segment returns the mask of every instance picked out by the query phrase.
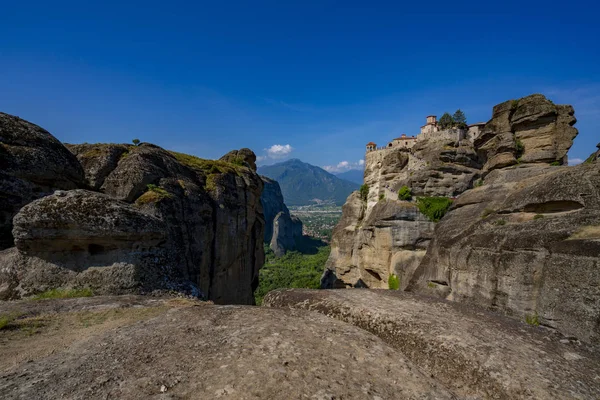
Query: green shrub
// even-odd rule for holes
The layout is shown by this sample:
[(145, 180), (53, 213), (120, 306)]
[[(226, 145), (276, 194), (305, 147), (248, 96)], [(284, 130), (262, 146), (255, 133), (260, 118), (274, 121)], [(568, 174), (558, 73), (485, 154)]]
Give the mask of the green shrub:
[(525, 148), (522, 142), (518, 139), (515, 142), (516, 157), (519, 162), (520, 163), (522, 156), (525, 150)]
[(363, 184), (359, 189), (360, 197), (363, 201), (366, 201), (368, 196), (369, 191), (369, 187), (367, 184)]
[(507, 221), (503, 219), (499, 219), (496, 221), (496, 225), (497, 225), (501, 226), (506, 225)]
[(132, 140), (132, 143), (137, 146), (140, 144), (140, 140), (136, 138)]
[(235, 165), (244, 167), (246, 164), (243, 158), (238, 156), (234, 158), (230, 161), (230, 162)]
[(526, 315), (525, 318), (526, 323), (532, 326), (534, 326), (536, 327), (540, 325), (539, 317), (538, 317), (537, 313), (530, 315)]
[(428, 282), (427, 284), (428, 288), (433, 289), (437, 286), (432, 282)]
[(399, 189), (398, 196), (399, 200), (401, 200), (408, 201), (412, 199), (412, 192), (411, 190), (407, 185), (403, 186)]
[(93, 294), (92, 290), (88, 288), (83, 289), (54, 289), (48, 290), (37, 295), (33, 297), (33, 300), (56, 299), (70, 298), (85, 297), (91, 297)]
[(534, 220), (543, 219), (544, 217), (544, 215), (540, 214), (536, 214), (533, 218)]
[(397, 275), (393, 274), (389, 276), (388, 281), (388, 288), (391, 290), (399, 290), (400, 286), (400, 279)]
[(382, 192), (379, 196), (379, 201), (381, 201), (385, 199), (385, 194), (383, 193)]
[(511, 105), (511, 111), (515, 111), (517, 108), (519, 104), (519, 100), (512, 100)]
[(451, 206), (453, 201), (451, 199), (444, 197), (417, 197), (417, 206), (420, 212), (428, 217), (432, 222), (437, 222), (444, 216)]
[(479, 179), (474, 183), (474, 187), (479, 187), (483, 186), (484, 181), (481, 178)]
[(561, 166), (561, 163), (558, 161), (554, 161), (549, 165), (554, 166)]

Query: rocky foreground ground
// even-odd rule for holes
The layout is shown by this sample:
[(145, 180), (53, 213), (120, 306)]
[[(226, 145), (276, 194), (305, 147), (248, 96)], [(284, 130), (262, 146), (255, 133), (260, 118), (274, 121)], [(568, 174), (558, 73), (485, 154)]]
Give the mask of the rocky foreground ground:
[(0, 315), (13, 319), (0, 330), (0, 392), (5, 399), (56, 399), (124, 398), (195, 399), (220, 398), (243, 399), (547, 399), (595, 399), (600, 397), (600, 358), (596, 349), (542, 328), (536, 328), (462, 305), (386, 291), (356, 289), (331, 291), (289, 290), (272, 292), (264, 300), (268, 307), (224, 306), (178, 298), (159, 298), (127, 295), (39, 301), (26, 300), (0, 303)]

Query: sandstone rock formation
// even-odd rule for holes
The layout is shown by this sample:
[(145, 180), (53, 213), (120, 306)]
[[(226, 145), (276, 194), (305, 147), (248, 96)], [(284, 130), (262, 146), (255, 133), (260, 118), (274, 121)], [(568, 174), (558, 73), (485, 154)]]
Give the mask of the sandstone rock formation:
[(594, 153), (593, 153), (587, 158), (585, 162), (588, 163), (590, 163), (596, 161), (600, 159), (600, 143), (598, 143), (596, 147), (599, 149)]
[(600, 245), (600, 164), (593, 163), (570, 167), (525, 166), (493, 170), (485, 179), (484, 185), (466, 192), (455, 201), (453, 209), (436, 227), (434, 238), (423, 261), (411, 280), (409, 290), (440, 295), (455, 301), (470, 302), (508, 313), (520, 319), (527, 318), (590, 342), (600, 343)]
[(600, 397), (598, 378), (600, 374), (600, 360), (598, 348), (562, 336), (539, 327), (535, 328), (481, 309), (402, 292), (375, 290), (315, 290), (290, 289), (273, 291), (265, 296), (263, 306), (315, 311), (337, 320), (345, 321), (374, 334), (394, 348), (398, 357), (406, 357), (416, 369), (439, 382), (458, 399), (596, 399)]
[[(30, 322), (52, 320), (52, 326), (42, 324), (34, 336), (20, 329), (0, 329), (0, 391), (3, 399), (41, 399), (68, 398), (73, 399), (108, 398), (131, 399), (165, 398), (178, 399), (333, 399), (453, 399), (453, 395), (433, 378), (417, 370), (411, 362), (383, 340), (357, 327), (303, 310), (282, 310), (242, 306), (217, 306), (176, 299), (160, 299), (121, 296), (36, 302), (34, 308), (23, 302), (0, 303), (0, 313), (27, 316), (15, 322), (16, 327), (27, 327)], [(78, 320), (93, 321), (91, 329)]]
[(296, 241), (302, 237), (302, 232), (303, 228), (302, 223), (297, 217), (291, 215), (284, 201), (278, 182), (267, 177), (261, 176), (263, 183), (263, 191), (261, 195), (261, 203), (263, 208), (265, 219), (265, 234), (264, 239), (265, 243), (269, 243), (276, 256), (280, 257), (287, 251), (296, 249)]
[(83, 171), (76, 158), (53, 136), (43, 128), (11, 115), (0, 113), (0, 250), (13, 246), (12, 229), (12, 220), (14, 216), (23, 205), (52, 192), (56, 189), (74, 189), (84, 186)]
[(550, 163), (555, 162), (566, 165), (567, 161), (566, 154), (578, 132), (573, 126), (576, 122), (572, 106), (566, 105), (556, 105), (542, 95), (535, 94), (518, 100), (512, 100), (496, 105), (493, 110), (492, 119), (487, 123), (479, 137), (475, 141), (475, 145), (484, 165), (483, 170), (488, 171), (521, 163)]
[(296, 242), (302, 238), (302, 222), (296, 217), (289, 214), (290, 213), (279, 212), (274, 219), (273, 224), (273, 235), (270, 243), (270, 247), (278, 258), (279, 257), (283, 256), (287, 251), (296, 249)]
[(367, 204), (361, 199), (359, 193), (352, 193), (343, 207), (342, 218), (335, 228), (332, 236), (331, 253), (326, 266), (327, 270), (322, 280), (322, 288), (329, 288), (350, 286), (380, 288), (387, 288), (389, 275), (396, 274), (400, 279), (401, 286), (405, 287), (408, 280), (424, 255), (433, 231), (433, 223), (420, 213), (415, 205), (409, 202), (393, 200), (383, 200), (375, 204), (367, 214)]
[[(0, 132), (3, 169), (0, 179), (3, 243), (12, 244), (12, 236), (7, 236), (14, 214), (28, 202), (52, 193), (56, 188), (73, 189), (87, 186), (104, 194), (77, 191), (57, 194), (25, 207), (15, 219), (16, 247), (1, 253), (0, 298), (13, 298), (42, 291), (55, 285), (91, 287), (100, 293), (138, 292), (159, 289), (176, 290), (207, 297), (218, 303), (254, 303), (253, 291), (258, 284), (258, 271), (264, 261), (263, 240), (264, 222), (260, 200), (262, 182), (255, 170), (255, 155), (248, 149), (230, 152), (220, 161), (205, 160), (184, 154), (169, 152), (152, 144), (130, 145), (99, 144), (69, 145), (72, 154), (45, 130), (17, 118), (1, 114)], [(116, 275), (109, 284), (111, 274)], [(139, 236), (132, 232), (139, 229)]]
[[(402, 289), (436, 295), (455, 301), (468, 302), (506, 313), (518, 319), (544, 325), (592, 343), (600, 343), (600, 263), (599, 235), (596, 228), (600, 223), (600, 177), (598, 164), (591, 161), (576, 167), (562, 167), (566, 162), (566, 154), (576, 133), (573, 107), (554, 104), (541, 95), (532, 95), (519, 100), (505, 102), (495, 107), (493, 117), (473, 143), (423, 140), (410, 149), (394, 149), (367, 153), (365, 181), (370, 185), (366, 203), (356, 193), (348, 198), (343, 217), (334, 231), (331, 254), (322, 281), (323, 287), (364, 286), (375, 288), (387, 287), (388, 274), (394, 273), (400, 277)], [(414, 194), (457, 196), (450, 211), (435, 227), (425, 220), (399, 212), (378, 214), (385, 208), (400, 209), (411, 204), (395, 201), (394, 192), (400, 184), (410, 186)], [(431, 172), (446, 169), (451, 177), (431, 180)], [(381, 229), (380, 226), (406, 226), (405, 230)], [(434, 157), (425, 163), (417, 160)]]
[(96, 293), (124, 293), (134, 291), (140, 286), (159, 287), (167, 277), (160, 269), (158, 259), (167, 266), (164, 251), (159, 246), (167, 237), (162, 221), (141, 212), (135, 207), (101, 194), (84, 190), (59, 191), (24, 206), (15, 217), (13, 230), (16, 248), (0, 251), (0, 283), (0, 299), (3, 300), (31, 295), (38, 292), (60, 287), (89, 287)]

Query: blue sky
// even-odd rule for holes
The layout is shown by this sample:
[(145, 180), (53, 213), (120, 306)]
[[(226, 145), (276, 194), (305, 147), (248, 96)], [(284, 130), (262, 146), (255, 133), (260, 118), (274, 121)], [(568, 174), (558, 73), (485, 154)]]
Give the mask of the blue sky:
[(358, 166), (367, 141), (383, 143), (402, 133), (416, 134), (427, 115), (462, 109), (470, 122), (488, 121), (493, 104), (539, 91), (555, 102), (574, 104), (580, 133), (569, 155), (572, 160), (586, 158), (600, 141), (600, 27), (597, 17), (600, 7), (592, 2), (472, 2), (339, 2), (322, 0), (295, 2), (175, 2), (99, 2), (95, 5), (86, 2), (42, 1), (3, 3), (0, 30), (0, 111), (20, 116), (47, 129), (64, 142), (129, 142), (134, 138), (207, 158), (217, 158), (234, 148), (250, 147), (268, 164), (294, 156), (312, 164), (342, 170)]

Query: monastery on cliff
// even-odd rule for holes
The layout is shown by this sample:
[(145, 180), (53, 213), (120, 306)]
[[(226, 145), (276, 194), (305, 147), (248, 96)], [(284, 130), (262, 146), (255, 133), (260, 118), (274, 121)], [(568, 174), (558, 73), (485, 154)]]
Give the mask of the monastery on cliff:
[(420, 133), (416, 136), (408, 136), (404, 133), (399, 137), (394, 139), (387, 144), (387, 146), (377, 147), (377, 143), (369, 142), (366, 146), (367, 153), (373, 151), (390, 149), (395, 148), (404, 148), (409, 149), (413, 147), (418, 141), (427, 139), (432, 140), (438, 139), (443, 140), (447, 139), (454, 140), (474, 140), (480, 133), (486, 123), (479, 123), (468, 125), (466, 130), (462, 129), (454, 128), (443, 130), (438, 124), (436, 116), (432, 115), (426, 117), (426, 124), (420, 128)]

